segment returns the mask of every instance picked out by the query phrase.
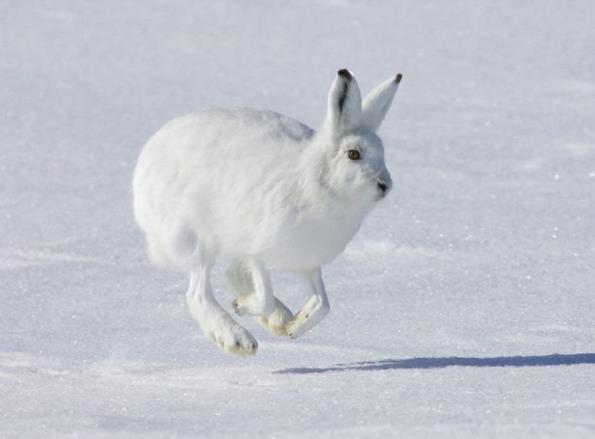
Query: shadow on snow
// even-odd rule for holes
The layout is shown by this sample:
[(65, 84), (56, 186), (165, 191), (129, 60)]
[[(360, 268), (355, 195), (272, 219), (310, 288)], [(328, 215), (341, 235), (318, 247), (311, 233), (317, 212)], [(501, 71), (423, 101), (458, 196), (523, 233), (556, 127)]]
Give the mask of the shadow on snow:
[(536, 356), (512, 356), (490, 357), (423, 357), (404, 359), (386, 359), (382, 360), (350, 363), (318, 368), (291, 368), (279, 370), (273, 373), (284, 374), (309, 374), (345, 371), (366, 371), (400, 369), (431, 369), (457, 366), (464, 367), (524, 367), (557, 366), (595, 364), (595, 353), (579, 353), (575, 354), (556, 354)]

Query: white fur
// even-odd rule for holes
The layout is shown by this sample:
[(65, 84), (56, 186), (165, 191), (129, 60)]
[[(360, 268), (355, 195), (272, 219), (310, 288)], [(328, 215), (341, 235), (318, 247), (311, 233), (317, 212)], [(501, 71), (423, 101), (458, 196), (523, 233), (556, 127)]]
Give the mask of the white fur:
[[(209, 273), (217, 255), (231, 256), (234, 261), (228, 273), (228, 284), (235, 294), (234, 307), (238, 313), (257, 315), (260, 324), (273, 333), (297, 337), (312, 327), (328, 312), (329, 307), (319, 267), (331, 262), (344, 248), (358, 230), (365, 216), (384, 194), (378, 183), (390, 190), (391, 178), (385, 166), (383, 146), (375, 132), (387, 112), (398, 85), (393, 79), (382, 84), (372, 92), (363, 109), (358, 85), (350, 73), (342, 69), (337, 76), (329, 94), (326, 121), (318, 134), (300, 122), (274, 112), (245, 109), (219, 109), (200, 112), (170, 121), (149, 140), (141, 153), (134, 175), (134, 208), (136, 220), (146, 236), (152, 261), (190, 271), (191, 279), (187, 297), (189, 309), (205, 334), (226, 351), (245, 355), (254, 353), (257, 345), (252, 336), (229, 316), (213, 297), (209, 281)], [(295, 317), (272, 293), (269, 271), (297, 272), (304, 280), (311, 297)], [(355, 161), (347, 158), (350, 149), (359, 150), (362, 159)]]

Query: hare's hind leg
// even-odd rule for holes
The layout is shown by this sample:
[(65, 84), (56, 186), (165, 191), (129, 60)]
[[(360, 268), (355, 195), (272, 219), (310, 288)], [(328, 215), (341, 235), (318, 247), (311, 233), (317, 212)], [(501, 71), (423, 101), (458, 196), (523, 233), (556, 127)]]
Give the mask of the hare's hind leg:
[(287, 334), (292, 338), (296, 338), (302, 335), (306, 332), (311, 329), (323, 319), (329, 311), (330, 307), (322, 278), (320, 267), (310, 272), (304, 273), (303, 278), (311, 295), (308, 300), (302, 308), (286, 326)]
[(258, 343), (249, 332), (233, 320), (214, 298), (209, 278), (213, 260), (201, 257), (195, 268), (191, 271), (189, 288), (186, 297), (188, 307), (192, 316), (198, 323), (203, 333), (208, 337), (221, 349), (227, 352), (244, 356), (256, 354)]
[[(239, 315), (250, 314), (256, 315), (257, 322), (270, 333), (281, 336), (286, 335), (285, 325), (292, 319), (293, 314), (282, 302), (272, 295), (272, 289), (268, 272), (261, 264), (234, 260), (226, 273), (227, 285), (236, 297), (233, 303), (234, 308)], [(270, 301), (272, 297), (273, 302), (272, 311), (270, 309)]]

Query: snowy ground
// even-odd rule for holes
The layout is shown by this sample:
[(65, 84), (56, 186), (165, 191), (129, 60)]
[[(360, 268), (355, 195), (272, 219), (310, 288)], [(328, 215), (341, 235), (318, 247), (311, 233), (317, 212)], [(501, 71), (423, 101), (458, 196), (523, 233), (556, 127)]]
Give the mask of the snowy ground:
[[(119, 1), (1, 1), (0, 9), (0, 438), (316, 437), (595, 437), (595, 47), (594, 8), (592, 1), (330, 1), (292, 2), (277, 10), (279, 2)], [(266, 335), (251, 320), (241, 320), (261, 341), (258, 356), (245, 360), (220, 353), (200, 333), (184, 307), (185, 275), (154, 270), (146, 261), (143, 240), (132, 221), (130, 183), (135, 160), (142, 144), (166, 120), (204, 106), (241, 105), (273, 108), (316, 126), (324, 113), (326, 94), (337, 68), (352, 68), (365, 90), (398, 71), (405, 73), (402, 87), (382, 131), (397, 190), (374, 212), (347, 251), (324, 271), (333, 311), (313, 332), (295, 342)], [(276, 292), (295, 308), (303, 301), (290, 276), (275, 277)], [(228, 306), (230, 298), (217, 275), (219, 295)]]

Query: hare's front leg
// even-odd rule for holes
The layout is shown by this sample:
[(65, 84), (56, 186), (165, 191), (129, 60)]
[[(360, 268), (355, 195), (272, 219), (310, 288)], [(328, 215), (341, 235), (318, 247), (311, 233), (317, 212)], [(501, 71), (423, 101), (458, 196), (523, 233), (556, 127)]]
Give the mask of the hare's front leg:
[(190, 284), (186, 295), (187, 305), (192, 316), (198, 323), (203, 333), (208, 337), (221, 349), (227, 352), (244, 356), (256, 354), (258, 343), (249, 332), (233, 320), (214, 298), (209, 277), (212, 263), (205, 261), (201, 261), (196, 268), (191, 271)]
[(320, 322), (329, 311), (330, 307), (322, 278), (320, 267), (312, 271), (304, 274), (304, 279), (308, 289), (312, 294), (308, 300), (302, 308), (286, 326), (287, 334), (292, 338), (296, 338), (302, 335)]
[(270, 276), (269, 272), (260, 262), (253, 260), (246, 261), (246, 266), (251, 276), (253, 286), (253, 290), (247, 294), (240, 294), (233, 302), (233, 306), (236, 312), (240, 315), (250, 314), (256, 316), (267, 316), (273, 312), (275, 305)]
[[(274, 304), (274, 310), (268, 314), (258, 314), (257, 312), (266, 307), (252, 306), (252, 302), (259, 302), (259, 296), (256, 292), (256, 283), (255, 278), (258, 277), (265, 280), (260, 285), (268, 285), (272, 296), (272, 290), (268, 273), (262, 271), (265, 269), (257, 264), (255, 266), (239, 260), (234, 260), (226, 273), (227, 283), (228, 287), (234, 294), (236, 298), (233, 302), (234, 309), (240, 314), (244, 313), (253, 314), (256, 312), (256, 320), (263, 328), (274, 335), (282, 336), (287, 335), (285, 327), (288, 322), (293, 318), (293, 314), (280, 300), (273, 296)], [(264, 288), (265, 292), (261, 287), (261, 295), (267, 296), (266, 288)]]

